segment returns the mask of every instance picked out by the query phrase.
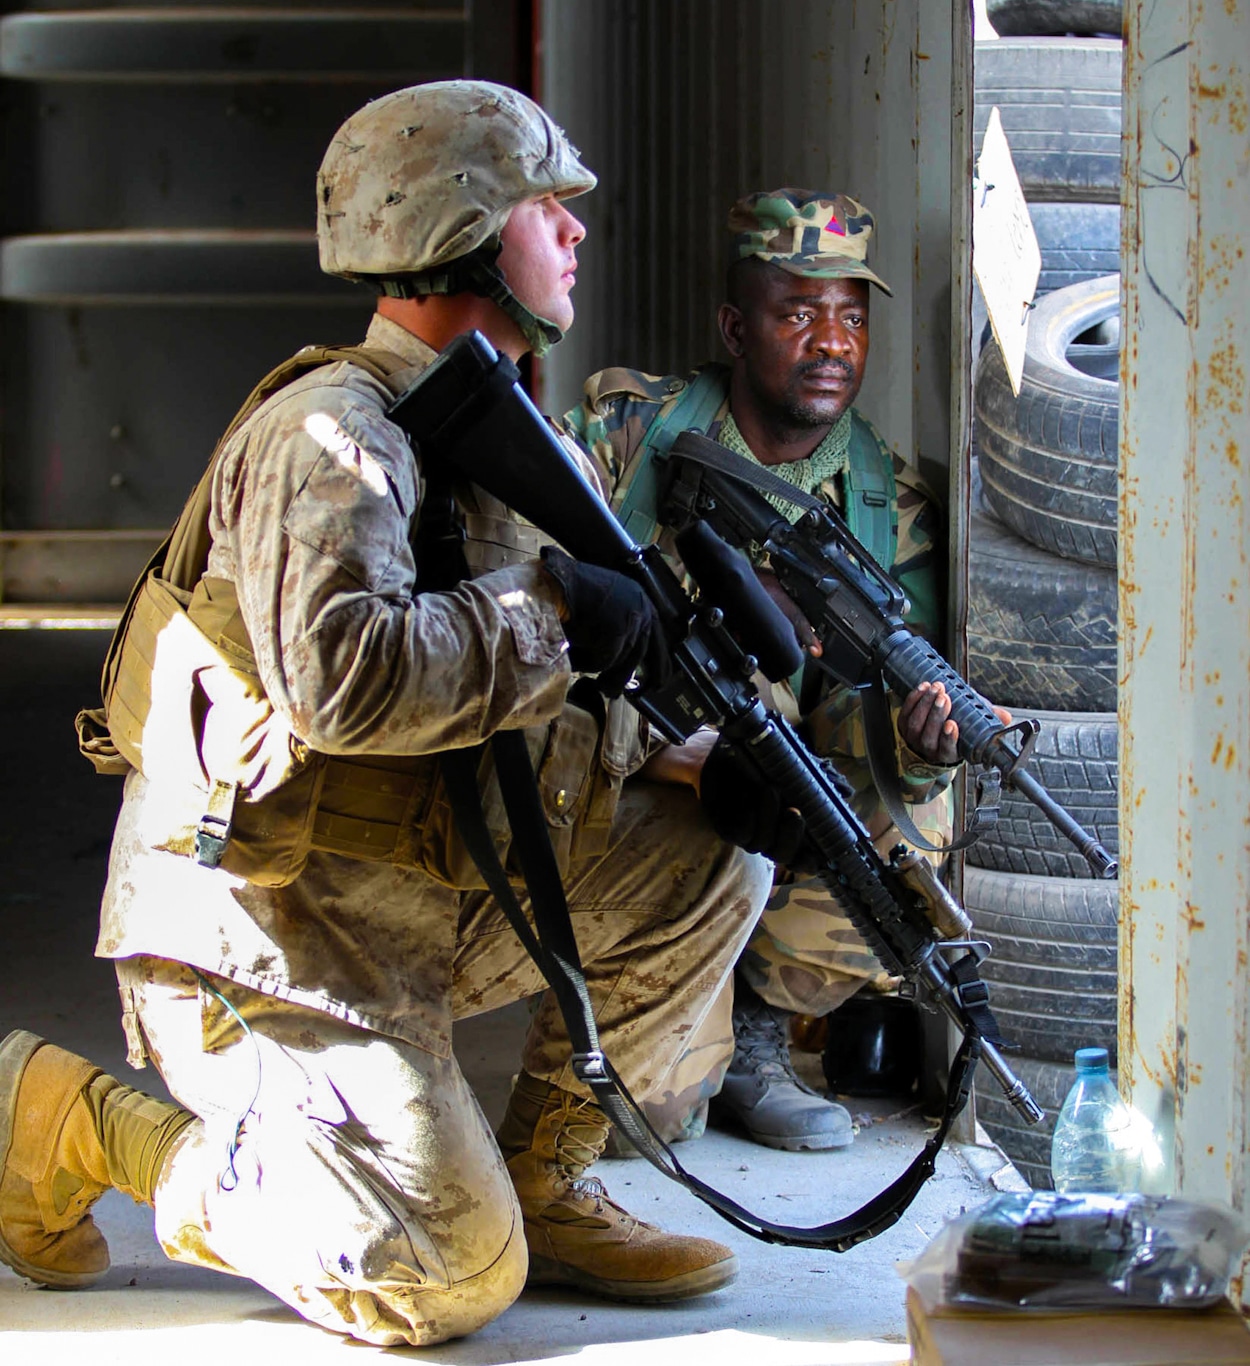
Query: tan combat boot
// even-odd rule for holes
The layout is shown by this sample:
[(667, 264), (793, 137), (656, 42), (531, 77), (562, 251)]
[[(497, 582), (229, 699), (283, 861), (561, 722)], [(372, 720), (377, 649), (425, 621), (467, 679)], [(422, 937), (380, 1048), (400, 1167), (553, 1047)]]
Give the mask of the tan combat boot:
[(609, 1198), (601, 1182), (582, 1173), (603, 1151), (610, 1125), (602, 1110), (595, 1103), (521, 1072), (497, 1137), (522, 1208), (530, 1259), (528, 1285), (570, 1285), (608, 1299), (646, 1303), (679, 1300), (712, 1291), (732, 1282), (737, 1273), (737, 1261), (731, 1249), (709, 1239), (667, 1233), (632, 1216)]
[(0, 1259), (23, 1276), (48, 1287), (73, 1288), (94, 1283), (110, 1266), (107, 1245), (88, 1210), (106, 1190), (117, 1187), (141, 1202), (151, 1204), (154, 1187), (172, 1143), (195, 1117), (192, 1113), (129, 1088), (86, 1061), (25, 1031), (14, 1031), (0, 1045)]

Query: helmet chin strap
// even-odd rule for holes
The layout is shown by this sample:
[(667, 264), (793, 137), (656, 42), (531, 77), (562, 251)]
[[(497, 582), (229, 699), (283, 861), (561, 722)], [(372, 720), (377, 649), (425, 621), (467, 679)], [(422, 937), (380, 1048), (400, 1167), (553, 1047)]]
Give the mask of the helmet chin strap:
[(496, 303), (518, 327), (534, 355), (540, 358), (563, 338), (564, 332), (557, 324), (536, 314), (520, 301), (512, 291), (497, 264), (502, 244), (497, 234), (471, 252), (430, 271), (374, 281), (382, 294), (389, 297), (408, 298), (469, 292)]

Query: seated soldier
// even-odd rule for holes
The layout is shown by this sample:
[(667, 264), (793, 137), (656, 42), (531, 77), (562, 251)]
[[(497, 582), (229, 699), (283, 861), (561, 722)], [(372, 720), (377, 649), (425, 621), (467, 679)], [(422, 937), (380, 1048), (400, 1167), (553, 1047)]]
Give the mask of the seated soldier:
[[(695, 429), (840, 509), (855, 535), (906, 590), (909, 626), (935, 641), (940, 640), (939, 514), (916, 469), (890, 450), (854, 406), (869, 353), (869, 286), (891, 293), (865, 261), (874, 221), (865, 207), (845, 195), (787, 188), (745, 196), (730, 210), (731, 258), (718, 323), (731, 364), (707, 363), (686, 376), (655, 377), (619, 367), (601, 371), (585, 382), (586, 401), (564, 417), (564, 428), (613, 473), (615, 510), (638, 541), (653, 538), (656, 527), (637, 475), (659, 435)], [(795, 1075), (788, 1050), (792, 1015), (825, 1016), (866, 984), (890, 985), (872, 953), (817, 879), (797, 879), (781, 868), (765, 913), (736, 967), (731, 1018), (727, 992), (660, 1091), (647, 1099), (649, 1116), (671, 1140), (700, 1134), (708, 1106), (762, 1144), (788, 1150), (837, 1148), (851, 1143), (854, 1131), (846, 1108), (814, 1092)], [(809, 664), (803, 678), (774, 689), (774, 704), (803, 725), (815, 750), (832, 761), (854, 787), (853, 805), (884, 853), (902, 838), (875, 790), (866, 759), (860, 710), (855, 695)], [(949, 842), (952, 824), (949, 787), (956, 762), (957, 728), (942, 684), (917, 688), (896, 711), (900, 787), (915, 825), (931, 843)], [(777, 587), (776, 593), (813, 655), (821, 651), (811, 629)], [(769, 500), (793, 522), (803, 509), (783, 498)]]

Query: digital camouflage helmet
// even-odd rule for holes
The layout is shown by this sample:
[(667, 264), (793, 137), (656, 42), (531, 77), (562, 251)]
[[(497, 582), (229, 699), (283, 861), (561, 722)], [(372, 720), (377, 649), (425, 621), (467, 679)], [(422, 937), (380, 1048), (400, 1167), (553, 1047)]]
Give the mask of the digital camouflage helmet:
[(585, 193), (597, 183), (561, 130), (536, 103), (513, 89), (486, 81), (454, 80), (412, 86), (372, 101), (350, 117), (336, 133), (322, 161), (317, 182), (320, 267), (329, 274), (373, 284), (380, 292), (397, 297), (470, 292), (493, 300), (514, 320), (538, 355), (563, 336), (557, 325), (534, 314), (514, 296), (497, 265), (501, 232), (512, 210), (526, 200), (551, 194), (563, 198)]

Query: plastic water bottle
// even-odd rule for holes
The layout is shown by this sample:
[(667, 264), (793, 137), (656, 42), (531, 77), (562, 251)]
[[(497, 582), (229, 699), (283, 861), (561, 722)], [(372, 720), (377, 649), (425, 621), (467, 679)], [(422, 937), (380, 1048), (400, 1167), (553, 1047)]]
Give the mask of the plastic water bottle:
[(1119, 1193), (1138, 1189), (1141, 1141), (1134, 1128), (1132, 1117), (1110, 1077), (1106, 1048), (1084, 1048), (1075, 1052), (1076, 1080), (1066, 1097), (1056, 1123), (1052, 1143), (1051, 1169), (1054, 1186), (1058, 1192), (1086, 1192)]

